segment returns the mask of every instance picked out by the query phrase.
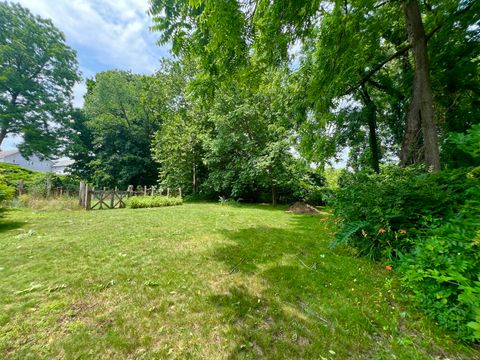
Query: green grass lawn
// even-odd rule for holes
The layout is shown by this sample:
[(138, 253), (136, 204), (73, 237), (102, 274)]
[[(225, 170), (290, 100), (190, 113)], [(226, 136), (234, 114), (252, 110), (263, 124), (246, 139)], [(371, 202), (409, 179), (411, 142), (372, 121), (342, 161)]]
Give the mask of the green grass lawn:
[(476, 358), (479, 354), (475, 349), (461, 346), (402, 300), (394, 272), (385, 270), (385, 266), (354, 257), (349, 248), (327, 249), (332, 236), (321, 216), (294, 215), (266, 206), (223, 206), (219, 204), (186, 204), (179, 207), (93, 211), (53, 211), (11, 210), (4, 213), (0, 228), (0, 359), (66, 358), (119, 359), (228, 359), (244, 358), (297, 359), (437, 359)]

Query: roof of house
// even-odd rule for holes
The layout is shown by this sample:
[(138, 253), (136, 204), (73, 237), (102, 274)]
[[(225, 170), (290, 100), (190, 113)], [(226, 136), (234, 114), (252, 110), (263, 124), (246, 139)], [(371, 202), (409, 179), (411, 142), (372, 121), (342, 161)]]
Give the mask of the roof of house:
[(15, 150), (10, 150), (0, 151), (0, 159), (3, 159), (9, 156), (14, 155), (20, 152), (19, 151), (18, 149), (13, 149)]
[(54, 160), (53, 167), (58, 167), (69, 166), (73, 164), (74, 162), (74, 160), (66, 158), (67, 159), (62, 159)]

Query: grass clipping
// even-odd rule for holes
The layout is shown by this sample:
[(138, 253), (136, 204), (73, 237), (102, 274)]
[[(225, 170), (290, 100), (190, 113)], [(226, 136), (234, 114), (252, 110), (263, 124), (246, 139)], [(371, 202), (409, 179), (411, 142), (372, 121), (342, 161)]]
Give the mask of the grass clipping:
[(307, 204), (303, 202), (295, 202), (293, 205), (288, 208), (287, 212), (297, 214), (320, 214), (320, 211), (315, 208), (314, 206)]

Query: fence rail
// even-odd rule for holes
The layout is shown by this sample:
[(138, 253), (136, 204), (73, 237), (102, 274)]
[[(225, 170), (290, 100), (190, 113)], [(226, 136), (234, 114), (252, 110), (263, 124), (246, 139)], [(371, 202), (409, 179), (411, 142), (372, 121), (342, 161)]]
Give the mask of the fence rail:
[(178, 196), (182, 197), (182, 192), (181, 188), (176, 189), (159, 187), (153, 186), (149, 187), (145, 186), (143, 187), (139, 186), (135, 189), (131, 184), (126, 191), (121, 191), (116, 188), (113, 190), (104, 188), (100, 190), (92, 187), (83, 181), (80, 183), (79, 194), (79, 203), (84, 209), (89, 210), (112, 209), (123, 208), (127, 205), (125, 202), (127, 198), (135, 196), (164, 196), (169, 197), (174, 196)]

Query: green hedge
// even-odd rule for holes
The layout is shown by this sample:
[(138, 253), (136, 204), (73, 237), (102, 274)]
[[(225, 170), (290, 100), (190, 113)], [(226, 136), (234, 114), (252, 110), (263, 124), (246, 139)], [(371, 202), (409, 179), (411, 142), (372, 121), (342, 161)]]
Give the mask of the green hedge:
[(130, 208), (145, 208), (160, 207), (169, 206), (180, 205), (184, 202), (181, 197), (174, 197), (152, 196), (137, 196), (129, 198), (126, 202), (126, 206)]

